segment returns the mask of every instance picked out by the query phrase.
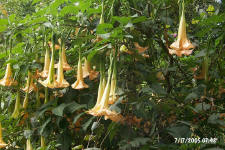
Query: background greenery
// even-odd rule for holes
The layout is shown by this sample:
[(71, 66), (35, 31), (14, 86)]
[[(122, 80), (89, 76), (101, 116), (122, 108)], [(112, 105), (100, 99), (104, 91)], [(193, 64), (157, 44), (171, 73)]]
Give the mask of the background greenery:
[[(29, 95), (28, 118), (22, 116), (18, 119), (10, 119), (15, 103), (17, 87), (0, 87), (1, 113), (0, 118), (3, 128), (3, 137), (5, 142), (10, 143), (9, 150), (24, 149), (26, 138), (31, 137), (32, 144), (35, 149), (40, 148), (40, 135), (44, 136), (49, 150), (59, 149), (64, 150), (78, 149), (94, 147), (104, 149), (136, 149), (146, 150), (151, 149), (180, 150), (205, 149), (221, 150), (225, 148), (224, 139), (224, 130), (225, 94), (219, 94), (219, 86), (224, 88), (225, 74), (225, 4), (224, 0), (220, 1), (206, 0), (185, 0), (185, 5), (188, 37), (197, 47), (190, 56), (180, 57), (169, 55), (167, 45), (175, 41), (179, 24), (180, 4), (177, 0), (104, 0), (104, 24), (99, 25), (102, 6), (102, 0), (1, 0), (2, 10), (7, 10), (8, 16), (0, 12), (0, 78), (4, 76), (6, 64), (11, 62), (16, 80), (20, 82), (19, 87), (25, 86), (28, 67), (35, 73), (36, 69), (42, 70), (45, 51), (42, 45), (45, 33), (50, 41), (52, 28), (56, 34), (65, 33), (68, 62), (74, 69), (65, 73), (65, 79), (72, 84), (75, 80), (78, 57), (78, 47), (81, 46), (82, 56), (87, 56), (90, 62), (99, 69), (99, 56), (108, 57), (106, 52), (113, 48), (119, 49), (122, 44), (135, 53), (130, 55), (124, 52), (120, 52), (118, 60), (118, 90), (119, 98), (117, 103), (112, 107), (127, 118), (126, 123), (122, 124), (94, 117), (84, 112), (93, 107), (96, 101), (99, 79), (92, 81), (86, 78), (85, 82), (89, 85), (88, 89), (78, 91), (71, 88), (49, 90), (50, 100), (47, 104), (43, 104), (43, 98), (41, 106), (37, 106), (34, 92)], [(216, 144), (177, 144), (173, 141), (175, 137), (212, 138), (218, 139)], [(198, 74), (205, 58), (209, 58), (209, 81), (194, 79), (194, 74)], [(149, 58), (144, 57), (135, 51), (134, 42), (138, 42), (142, 47), (149, 46), (148, 50), (144, 52)], [(10, 47), (10, 39), (12, 43), (11, 49), (12, 55), (8, 62), (8, 54)], [(98, 42), (93, 42), (97, 35), (104, 39)], [(197, 72), (193, 73), (190, 69), (199, 65)], [(43, 87), (38, 84), (41, 93), (45, 93)], [(81, 32), (76, 36), (76, 28), (80, 28)], [(26, 95), (21, 90), (21, 100)]]

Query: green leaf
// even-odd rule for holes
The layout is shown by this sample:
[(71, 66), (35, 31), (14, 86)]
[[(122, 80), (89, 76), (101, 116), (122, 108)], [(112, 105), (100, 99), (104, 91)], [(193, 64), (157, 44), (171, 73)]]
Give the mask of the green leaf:
[(132, 23), (138, 23), (146, 21), (148, 19), (144, 16), (140, 16), (142, 17), (136, 17), (132, 19)]
[(90, 126), (92, 122), (95, 117), (91, 117), (86, 123), (82, 125), (83, 130), (86, 131), (89, 126)]
[(206, 56), (206, 50), (204, 49), (202, 50), (194, 56), (197, 57), (195, 58)]
[(112, 18), (114, 21), (118, 21), (119, 22), (123, 25), (127, 25), (131, 20), (131, 17), (125, 17), (113, 16)]
[(7, 19), (0, 19), (0, 32), (2, 32), (6, 30), (7, 29), (8, 21)]
[(178, 125), (180, 126), (175, 126), (167, 128), (168, 133), (174, 137), (175, 138), (183, 138), (190, 137), (191, 134), (190, 127), (189, 127), (185, 125)]
[(158, 94), (163, 94), (163, 95), (167, 94), (165, 90), (163, 88), (159, 83), (154, 83), (153, 85), (152, 83), (151, 89)]
[(81, 116), (82, 116), (86, 113), (82, 112), (84, 113), (81, 113), (75, 116), (73, 120), (73, 124), (75, 124)]
[(186, 98), (185, 97), (185, 101), (187, 101), (198, 98), (199, 97), (196, 93), (192, 92), (193, 93), (188, 94)]
[(32, 5), (36, 4), (37, 3), (43, 1), (41, 0), (33, 0)]
[(61, 117), (63, 116), (63, 112), (66, 106), (67, 108), (68, 104), (62, 103), (62, 104), (52, 110), (52, 113), (58, 116), (62, 116)]
[(71, 102), (73, 103), (67, 104), (66, 108), (68, 108), (66, 110), (71, 113), (76, 112), (74, 111), (78, 110), (82, 108), (86, 108), (86, 104), (83, 104), (81, 105), (75, 102)]
[(103, 24), (99, 24), (96, 31), (97, 34), (105, 34), (110, 32), (113, 27), (113, 26), (114, 25), (105, 23)]
[(79, 10), (78, 9), (77, 7), (73, 5), (68, 5), (70, 6), (65, 6), (60, 12), (60, 16), (64, 16), (68, 14), (77, 14)]
[(0, 19), (0, 26), (4, 26), (8, 25), (8, 19)]
[(43, 135), (45, 129), (48, 124), (50, 123), (51, 119), (52, 118), (48, 118), (45, 122), (40, 128), (40, 134)]

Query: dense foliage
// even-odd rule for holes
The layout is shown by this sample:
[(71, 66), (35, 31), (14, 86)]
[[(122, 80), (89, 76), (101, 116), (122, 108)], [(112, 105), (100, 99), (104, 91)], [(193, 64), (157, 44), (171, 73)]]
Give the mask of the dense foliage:
[[(31, 144), (33, 149), (48, 150), (108, 149), (117, 150), (136, 149), (146, 150), (153, 149), (190, 150), (194, 149), (199, 150), (207, 149), (220, 150), (225, 149), (225, 137), (224, 133), (225, 125), (225, 6), (225, 0), (111, 0), (0, 0), (0, 78), (4, 78), (7, 64), (11, 64), (12, 76), (9, 82), (10, 86), (0, 86), (0, 108), (1, 112), (0, 119), (3, 139), (8, 145), (4, 148), (12, 150), (28, 148)], [(61, 57), (62, 46), (65, 45), (67, 62), (73, 68), (64, 71), (64, 78), (71, 85), (64, 88), (46, 88), (38, 80), (46, 80), (38, 76), (44, 67), (46, 50), (51, 58), (53, 53), (56, 65)], [(116, 102), (110, 105), (110, 109), (118, 113), (117, 116), (123, 118), (119, 121), (102, 116), (97, 117), (87, 111), (95, 106), (98, 95), (98, 88), (105, 74), (107, 80), (116, 80)], [(187, 37), (195, 47), (192, 54), (179, 56), (170, 54), (170, 45), (176, 41), (183, 8), (185, 13)], [(83, 79), (85, 63), (91, 63), (92, 75)], [(187, 138), (200, 139), (201, 141), (177, 142), (175, 138)], [(51, 61), (53, 73), (57, 74), (57, 67)], [(78, 85), (74, 84), (77, 79), (85, 88), (79, 89)], [(36, 86), (30, 91), (32, 81)], [(81, 69), (81, 62), (83, 65), (83, 75)], [(28, 88), (23, 90), (27, 82)]]

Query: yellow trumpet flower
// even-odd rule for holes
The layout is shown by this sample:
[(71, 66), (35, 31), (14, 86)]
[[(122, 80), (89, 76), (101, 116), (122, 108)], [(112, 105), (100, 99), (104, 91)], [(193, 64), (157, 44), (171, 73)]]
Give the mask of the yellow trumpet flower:
[(114, 104), (115, 102), (118, 98), (116, 95), (116, 88), (117, 84), (116, 73), (116, 64), (114, 64), (113, 75), (112, 74), (111, 84), (110, 95), (109, 100), (109, 104)]
[(112, 75), (112, 62), (110, 66), (108, 73), (109, 71), (107, 83), (105, 88), (103, 94), (99, 103), (97, 101), (97, 103), (94, 108), (88, 111), (88, 113), (94, 116), (105, 116), (105, 119), (110, 119), (115, 122), (123, 122), (124, 120), (124, 119), (121, 114), (118, 113), (114, 111), (111, 111), (109, 108), (109, 103), (110, 87)]
[(33, 150), (33, 148), (29, 137), (26, 142), (26, 150)]
[(20, 93), (18, 89), (17, 94), (16, 101), (14, 111), (11, 116), (11, 117), (15, 119), (19, 117), (18, 116), (20, 115), (20, 106), (21, 108), (20, 99)]
[(50, 49), (46, 48), (45, 60), (44, 64), (44, 68), (42, 72), (38, 74), (42, 77), (45, 78), (49, 77), (48, 76), (49, 69), (50, 63), (50, 57), (49, 50)]
[(23, 103), (23, 107), (25, 110), (28, 106), (29, 96), (29, 92), (26, 92), (26, 93)]
[(46, 147), (45, 140), (44, 136), (41, 136), (41, 147), (44, 148)]
[(23, 91), (28, 92), (29, 92), (29, 93), (33, 91), (33, 90), (36, 91), (37, 89), (36, 85), (33, 83), (32, 73), (29, 71), (28, 72), (28, 77), (26, 85), (26, 87), (22, 89)]
[[(62, 60), (63, 70), (67, 71), (72, 70), (72, 66), (71, 68), (67, 61), (65, 49), (65, 47), (63, 43), (62, 52)], [(59, 67), (58, 66), (58, 64), (55, 64), (55, 68)]]
[(72, 88), (77, 89), (82, 89), (90, 87), (86, 84), (84, 82), (83, 74), (81, 61), (80, 57), (80, 53), (79, 56), (78, 66), (77, 75), (77, 79), (75, 83), (71, 85)]
[[(39, 84), (40, 83), (45, 87), (53, 88), (57, 87), (57, 83), (55, 79), (55, 75), (54, 64), (54, 46), (53, 48), (51, 58), (51, 59), (48, 76), (46, 80), (42, 81), (43, 80), (38, 80)], [(54, 45), (54, 42), (51, 44)]]
[(0, 122), (0, 148), (4, 148), (8, 145), (3, 141), (2, 134), (2, 127)]
[(83, 73), (83, 78), (87, 78), (85, 77), (89, 76), (89, 79), (92, 80), (96, 78), (97, 78), (99, 73), (94, 70), (92, 70), (90, 62), (85, 58), (84, 66), (82, 67)]
[(190, 40), (187, 38), (186, 31), (186, 24), (184, 10), (184, 5), (183, 8), (182, 13), (179, 26), (178, 34), (178, 38), (175, 42), (170, 45), (169, 53), (171, 54), (175, 54), (180, 57), (184, 54), (185, 55), (190, 55), (195, 47), (195, 46), (191, 44)]
[(62, 56), (62, 52), (63, 51), (59, 50), (59, 60), (58, 67), (57, 78), (56, 83), (57, 81), (57, 88), (64, 88), (69, 86), (69, 83), (64, 79), (63, 68)]
[[(53, 45), (51, 41), (49, 41), (48, 44), (51, 50), (52, 50)], [(59, 50), (60, 49), (60, 45), (55, 44), (55, 50)]]
[(8, 63), (7, 66), (4, 78), (0, 80), (0, 85), (5, 86), (10, 86), (17, 85), (17, 81), (14, 80), (12, 76), (12, 72), (10, 63)]
[(100, 81), (98, 89), (98, 92), (97, 101), (94, 107), (90, 110), (88, 111), (91, 112), (96, 111), (101, 101), (102, 95), (103, 97), (104, 90), (106, 86), (106, 81), (104, 72), (102, 67), (102, 63), (101, 65), (101, 72)]
[(208, 79), (208, 59), (209, 58), (205, 57), (202, 65), (202, 69), (199, 75), (194, 75), (194, 78), (199, 80), (204, 79), (207, 81)]

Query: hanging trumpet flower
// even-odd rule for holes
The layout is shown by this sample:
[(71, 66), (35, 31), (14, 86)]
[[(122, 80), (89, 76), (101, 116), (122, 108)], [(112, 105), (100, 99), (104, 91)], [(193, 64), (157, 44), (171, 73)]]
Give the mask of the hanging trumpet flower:
[(79, 57), (78, 66), (77, 75), (77, 79), (75, 83), (71, 85), (72, 88), (77, 89), (82, 89), (90, 87), (86, 84), (84, 82), (83, 74), (81, 60), (80, 55), (80, 51), (79, 53)]
[(64, 88), (69, 86), (69, 83), (64, 79), (63, 68), (62, 53), (62, 47), (59, 51), (59, 60), (58, 67), (57, 78), (56, 83), (57, 81), (57, 88)]
[(33, 150), (30, 138), (28, 138), (26, 142), (26, 150)]
[[(57, 83), (55, 79), (55, 75), (54, 64), (54, 53), (55, 49), (54, 46), (52, 46), (53, 48), (52, 52), (50, 65), (49, 72), (47, 79), (43, 81), (41, 80), (37, 80), (45, 87), (53, 88), (57, 87)], [(52, 45), (54, 45), (54, 39), (52, 34)]]
[(4, 78), (0, 80), (0, 85), (5, 86), (12, 86), (17, 85), (17, 81), (14, 80), (12, 76), (12, 72), (10, 63), (8, 63), (7, 66)]
[(195, 47), (195, 46), (191, 44), (191, 43), (187, 37), (186, 32), (186, 24), (184, 10), (184, 3), (183, 1), (183, 6), (182, 13), (180, 21), (178, 34), (178, 38), (175, 42), (170, 45), (169, 53), (171, 54), (175, 54), (180, 57), (184, 54), (185, 55), (190, 55)]
[(41, 136), (41, 148), (44, 149), (45, 149), (46, 145), (45, 143), (45, 139), (44, 136)]
[(33, 91), (36, 91), (37, 89), (36, 85), (33, 83), (33, 79), (32, 74), (29, 70), (28, 72), (28, 76), (27, 80), (26, 87), (22, 89), (23, 91), (27, 92), (28, 90), (29, 93)]
[(204, 79), (207, 81), (208, 81), (208, 60), (209, 62), (208, 57), (205, 57), (202, 65), (202, 69), (199, 75), (194, 75), (194, 78), (199, 80)]
[[(67, 71), (72, 70), (72, 69), (68, 63), (67, 61), (66, 54), (65, 49), (66, 51), (65, 46), (65, 45), (66, 44), (62, 43), (62, 60), (63, 70)], [(56, 64), (55, 67), (56, 69), (58, 66), (58, 64)], [(61, 44), (61, 41), (60, 42)]]
[(104, 65), (102, 62), (100, 65), (100, 75), (101, 73), (100, 77), (100, 81), (98, 89), (98, 92), (97, 101), (94, 107), (90, 110), (89, 109), (90, 114), (91, 112), (95, 112), (97, 109), (100, 103), (102, 96), (103, 95), (106, 84), (105, 74), (104, 69)]
[[(54, 45), (52, 44), (52, 42), (50, 41), (48, 42), (48, 44), (51, 50), (51, 51), (53, 46), (54, 46), (55, 50), (57, 50), (60, 49), (60, 45), (54, 44)], [(54, 45), (55, 45), (55, 46)]]
[(2, 127), (0, 122), (0, 148), (4, 148), (8, 145), (3, 141), (2, 134)]
[(29, 92), (27, 91), (24, 99), (23, 106), (24, 109), (27, 109), (28, 105), (29, 97)]
[(124, 120), (125, 119), (121, 115), (116, 112), (112, 111), (109, 109), (109, 105), (108, 102), (109, 104), (110, 87), (112, 75), (112, 63), (113, 65), (112, 61), (113, 63), (112, 59), (110, 65), (108, 72), (108, 76), (107, 83), (102, 96), (100, 101), (98, 105), (97, 103), (96, 106), (92, 109), (88, 111), (88, 113), (94, 116), (105, 116), (105, 119), (111, 119), (112, 121), (119, 122), (123, 122)]
[[(102, 10), (100, 19), (99, 24), (104, 24), (104, 15), (103, 17), (104, 13), (104, 0), (102, 2)], [(93, 40), (93, 44), (94, 43), (101, 41), (102, 39), (98, 34), (95, 40)]]
[(18, 116), (20, 115), (20, 106), (21, 108), (20, 99), (20, 93), (18, 89), (17, 93), (15, 106), (14, 111), (11, 116), (11, 117), (15, 119), (19, 117)]
[(114, 104), (117, 99), (118, 99), (116, 95), (116, 88), (117, 84), (116, 71), (116, 61), (114, 61), (113, 73), (111, 81), (111, 87), (110, 91), (109, 104)]
[(87, 78), (85, 77), (89, 76), (89, 79), (92, 80), (96, 78), (97, 78), (99, 73), (94, 70), (92, 70), (90, 62), (85, 58), (84, 66), (82, 67), (83, 73), (83, 78)]
[(48, 76), (49, 69), (50, 63), (50, 56), (48, 47), (46, 47), (46, 52), (45, 57), (44, 68), (42, 72), (38, 74), (42, 77), (45, 78), (49, 77)]

